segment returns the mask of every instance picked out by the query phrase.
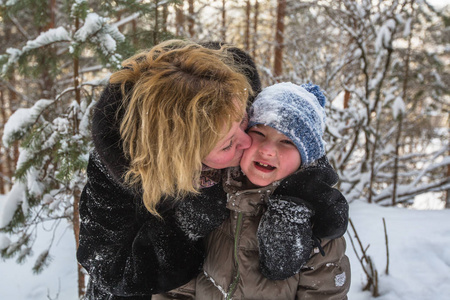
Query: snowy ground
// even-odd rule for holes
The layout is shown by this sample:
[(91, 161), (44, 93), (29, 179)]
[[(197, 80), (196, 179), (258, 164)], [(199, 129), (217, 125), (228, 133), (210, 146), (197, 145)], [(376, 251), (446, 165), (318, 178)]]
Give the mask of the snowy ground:
[[(380, 275), (379, 282), (381, 296), (376, 300), (420, 300), (429, 299), (438, 300), (449, 299), (450, 287), (450, 210), (418, 210), (395, 208), (385, 208), (360, 202), (353, 202), (350, 207), (350, 215), (364, 246), (370, 245), (367, 252), (373, 259)], [(0, 261), (0, 300), (42, 300), (46, 299), (77, 300), (77, 286), (76, 279), (75, 246), (72, 230), (61, 228), (56, 237), (52, 255), (54, 259), (48, 268), (38, 275), (33, 275), (31, 271), (34, 259), (30, 258), (23, 265), (17, 265), (14, 260)], [(352, 263), (352, 284), (349, 296), (349, 300), (372, 300), (370, 293), (361, 291), (362, 284), (366, 281), (347, 234), (347, 253)], [(386, 220), (389, 241), (390, 261), (389, 267), (390, 273), (387, 277), (384, 273), (386, 262), (385, 240), (382, 220), (383, 216)], [(35, 256), (39, 254), (51, 238), (49, 233), (43, 230), (36, 244)], [(417, 207), (425, 208), (423, 203)], [(0, 196), (0, 208), (2, 197)]]

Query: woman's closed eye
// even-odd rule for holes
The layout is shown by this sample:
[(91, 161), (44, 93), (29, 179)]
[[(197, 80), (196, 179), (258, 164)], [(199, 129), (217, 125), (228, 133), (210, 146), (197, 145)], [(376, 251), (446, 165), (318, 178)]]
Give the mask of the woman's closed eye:
[(222, 151), (229, 151), (231, 149), (233, 145), (233, 141), (231, 140), (229, 145), (224, 148), (222, 148)]

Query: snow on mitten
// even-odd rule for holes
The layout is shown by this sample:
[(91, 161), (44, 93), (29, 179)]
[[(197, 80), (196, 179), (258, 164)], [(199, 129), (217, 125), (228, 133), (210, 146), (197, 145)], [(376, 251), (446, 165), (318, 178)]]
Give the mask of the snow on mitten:
[(216, 184), (212, 186), (201, 190), (201, 194), (184, 198), (178, 205), (175, 210), (175, 216), (177, 223), (181, 229), (190, 239), (195, 240), (206, 236), (215, 229), (220, 226), (229, 215), (229, 211), (226, 207), (226, 194), (223, 189), (222, 184)]
[(279, 187), (274, 191), (273, 195), (288, 196), (302, 199), (311, 205), (315, 214), (313, 218), (313, 235), (320, 239), (334, 239), (344, 235), (347, 229), (349, 206), (344, 196), (336, 189), (331, 187), (338, 181), (338, 176), (330, 164), (325, 155), (313, 165), (304, 168), (281, 181)]
[(291, 201), (290, 197), (278, 197), (269, 199), (267, 211), (262, 216), (257, 232), (257, 236), (259, 244), (259, 253), (261, 273), (267, 278), (273, 280), (283, 280), (290, 277), (299, 272), (301, 268), (308, 260), (313, 249), (312, 232), (310, 220), (313, 214), (313, 212), (307, 203), (296, 203)]

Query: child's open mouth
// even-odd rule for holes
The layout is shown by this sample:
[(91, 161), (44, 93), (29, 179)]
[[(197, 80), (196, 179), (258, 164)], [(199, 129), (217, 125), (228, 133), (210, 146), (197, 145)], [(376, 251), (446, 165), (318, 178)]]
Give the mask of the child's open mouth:
[(254, 162), (254, 164), (255, 168), (261, 171), (266, 172), (270, 172), (277, 168), (273, 166), (271, 166), (271, 165), (258, 162)]

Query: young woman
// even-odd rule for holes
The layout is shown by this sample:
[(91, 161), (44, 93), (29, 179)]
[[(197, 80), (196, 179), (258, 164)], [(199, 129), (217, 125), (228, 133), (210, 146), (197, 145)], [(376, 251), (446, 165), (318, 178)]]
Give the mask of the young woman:
[[(244, 149), (250, 147), (251, 141), (245, 130), (247, 126), (246, 111), (249, 96), (260, 89), (260, 82), (254, 63), (248, 55), (236, 48), (222, 47), (218, 44), (201, 45), (182, 41), (168, 41), (125, 61), (121, 70), (113, 74), (95, 109), (92, 122), (92, 131), (95, 148), (90, 157), (87, 173), (88, 181), (82, 193), (80, 206), (81, 226), (77, 259), (90, 275), (86, 299), (149, 299), (149, 295), (170, 290), (187, 282), (199, 273), (205, 256), (202, 237), (217, 227), (228, 215), (223, 199), (225, 194), (221, 185), (211, 186), (220, 169), (238, 165)], [(175, 222), (175, 212), (179, 202), (188, 199), (198, 207), (198, 222), (193, 222), (190, 233), (195, 232), (196, 239), (191, 239)]]

